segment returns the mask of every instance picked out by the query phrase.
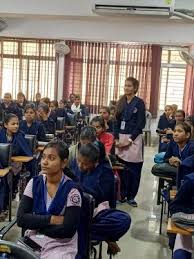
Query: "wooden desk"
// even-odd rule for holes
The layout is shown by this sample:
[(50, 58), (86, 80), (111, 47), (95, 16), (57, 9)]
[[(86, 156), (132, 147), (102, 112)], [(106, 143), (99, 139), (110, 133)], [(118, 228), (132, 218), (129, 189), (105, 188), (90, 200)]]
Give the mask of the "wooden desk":
[(112, 169), (116, 171), (117, 170), (124, 170), (124, 166), (116, 165), (111, 167), (113, 168)]
[(23, 156), (12, 156), (11, 159), (12, 162), (26, 163), (32, 161), (33, 159), (33, 157)]
[(6, 176), (9, 172), (11, 168), (12, 167), (6, 167), (8, 168), (0, 169), (0, 177), (2, 177)]
[(177, 226), (172, 222), (171, 218), (169, 218), (168, 221), (167, 229), (167, 233), (174, 234), (190, 235), (192, 235), (193, 231), (194, 233), (194, 228), (188, 229), (186, 230)]
[(55, 133), (58, 134), (64, 134), (65, 133), (65, 129), (63, 130), (56, 130)]

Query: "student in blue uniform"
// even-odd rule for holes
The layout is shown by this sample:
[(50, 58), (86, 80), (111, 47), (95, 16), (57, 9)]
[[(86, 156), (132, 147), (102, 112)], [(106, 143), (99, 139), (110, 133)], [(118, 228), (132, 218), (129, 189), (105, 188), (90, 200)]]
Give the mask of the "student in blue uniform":
[(38, 115), (41, 122), (42, 123), (46, 134), (55, 134), (55, 122), (50, 118), (49, 117), (49, 109), (48, 105), (41, 103), (38, 107)]
[(177, 177), (177, 188), (179, 189), (182, 183), (184, 177), (192, 172), (194, 172), (194, 155), (190, 156), (183, 160), (179, 167)]
[(46, 137), (44, 128), (41, 122), (37, 121), (36, 118), (36, 110), (33, 104), (29, 104), (25, 106), (24, 112), (25, 120), (22, 120), (20, 123), (20, 129), (24, 134), (35, 135), (38, 141), (46, 141)]
[[(29, 146), (24, 137), (24, 134), (19, 131), (19, 121), (18, 117), (14, 114), (9, 114), (5, 116), (4, 125), (4, 129), (3, 127), (0, 131), (0, 143), (11, 143), (12, 145), (12, 155), (15, 156), (32, 156), (32, 151), (31, 151)], [(18, 173), (20, 169), (16, 163), (12, 163), (12, 171), (14, 172), (13, 177), (13, 192), (14, 194), (17, 190), (17, 185), (19, 177)], [(8, 202), (8, 198), (5, 194), (4, 209), (6, 209)], [(28, 164), (28, 170), (32, 169), (31, 163)], [(7, 190), (8, 186), (6, 189), (6, 194), (8, 193)]]
[(111, 118), (110, 109), (109, 107), (104, 107), (106, 106), (100, 108), (100, 114), (103, 118), (105, 122), (106, 130), (107, 132), (114, 133), (115, 122), (116, 121)]
[[(171, 214), (181, 212), (189, 214), (193, 214), (194, 212), (194, 173), (192, 173), (184, 177), (184, 179), (183, 183), (178, 192), (176, 195), (175, 199), (171, 202), (169, 206)], [(176, 237), (173, 255), (173, 259), (191, 259), (192, 257), (192, 236), (185, 236), (178, 234)]]
[(41, 162), (41, 174), (30, 180), (24, 192), (24, 194), (21, 200), (17, 214), (17, 222), (18, 226), (28, 229), (26, 235), (35, 242), (38, 243), (41, 248), (39, 252), (40, 258), (55, 259), (61, 259), (70, 258), (68, 259), (83, 258), (75, 255), (78, 253), (78, 231), (81, 213), (82, 199), (80, 192), (74, 182), (66, 176), (65, 169), (68, 157), (68, 148), (64, 143), (57, 141), (53, 141), (45, 146)]
[(183, 122), (179, 122), (175, 127), (173, 135), (173, 141), (170, 142), (166, 153), (164, 157), (164, 161), (169, 163), (169, 164), (173, 166), (178, 167), (183, 160), (192, 155), (194, 155), (194, 143), (190, 140), (191, 136), (191, 128), (187, 123)]
[(36, 109), (37, 109), (40, 103), (41, 98), (41, 94), (40, 93), (36, 93), (35, 97), (35, 101), (34, 104)]
[(117, 126), (115, 134), (116, 144), (116, 154), (119, 158), (119, 161), (125, 165), (125, 170), (120, 174), (121, 178), (121, 190), (122, 202), (127, 198), (127, 203), (133, 207), (137, 207), (137, 203), (135, 200), (139, 187), (143, 162), (143, 143), (142, 130), (144, 129), (146, 120), (145, 117), (145, 105), (143, 100), (136, 96), (139, 86), (139, 81), (132, 77), (125, 79), (124, 94), (119, 100), (117, 106), (117, 112), (116, 114)]
[(158, 123), (158, 130), (163, 132), (165, 133), (167, 129), (174, 129), (176, 122), (173, 117), (173, 109), (171, 105), (166, 105), (165, 107), (165, 111), (163, 115), (161, 115)]
[(26, 99), (25, 95), (21, 92), (20, 91), (17, 95), (17, 98), (16, 103), (18, 107), (22, 112), (22, 115), (24, 115), (24, 111), (25, 107), (28, 103), (28, 101)]
[(54, 100), (50, 102), (50, 107), (49, 105), (50, 109), (50, 112), (49, 117), (56, 123), (57, 116), (58, 102), (55, 100)]
[(83, 191), (89, 193), (94, 197), (96, 204), (96, 208), (94, 213), (94, 217), (92, 227), (92, 240), (105, 241), (108, 243), (108, 247), (114, 255), (121, 250), (115, 242), (124, 235), (128, 230), (130, 226), (131, 221), (130, 217), (127, 213), (117, 210), (110, 209), (111, 203), (114, 198), (114, 176), (111, 168), (108, 162), (99, 162), (100, 151), (96, 145), (91, 143), (80, 146), (77, 162), (77, 166), (73, 167), (73, 171)]
[(22, 110), (19, 108), (18, 108), (17, 104), (12, 101), (12, 97), (10, 93), (5, 93), (4, 96), (3, 103), (1, 105), (4, 112), (6, 114), (12, 113), (18, 116), (19, 120), (23, 119), (22, 118)]

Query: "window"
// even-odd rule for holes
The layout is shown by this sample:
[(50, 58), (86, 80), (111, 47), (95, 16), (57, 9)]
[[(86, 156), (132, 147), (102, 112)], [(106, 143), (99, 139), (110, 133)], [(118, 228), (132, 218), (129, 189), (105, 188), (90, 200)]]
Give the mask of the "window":
[(19, 91), (23, 92), (29, 100), (34, 100), (35, 94), (38, 92), (40, 92), (42, 96), (47, 96), (52, 99), (55, 99), (56, 95), (56, 75), (57, 65), (55, 53), (54, 46), (55, 41), (51, 40), (39, 40), (5, 39), (1, 39), (0, 43), (1, 57), (1, 67), (0, 71), (2, 78), (0, 82), (0, 92), (2, 97), (5, 92), (10, 92), (13, 98), (15, 99)]
[(166, 49), (164, 48), (162, 52), (162, 57), (161, 74), (161, 78), (160, 99), (160, 107), (159, 105), (160, 110), (164, 110), (165, 105), (170, 104), (177, 104), (179, 109), (182, 109), (183, 103), (183, 98), (184, 88), (186, 69), (186, 64), (181, 58), (179, 54), (179, 50), (172, 50)]

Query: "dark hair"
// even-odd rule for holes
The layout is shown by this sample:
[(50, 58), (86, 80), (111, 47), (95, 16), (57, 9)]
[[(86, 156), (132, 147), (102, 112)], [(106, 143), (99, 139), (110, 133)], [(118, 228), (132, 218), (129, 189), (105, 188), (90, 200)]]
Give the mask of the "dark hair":
[(45, 146), (43, 151), (47, 149), (48, 148), (54, 148), (56, 149), (59, 156), (61, 160), (68, 159), (69, 155), (69, 150), (67, 144), (59, 140), (54, 140), (52, 141), (51, 141)]
[(58, 101), (54, 100), (49, 103), (52, 104), (50, 103), (54, 104), (55, 107), (58, 108)]
[(106, 110), (107, 114), (108, 112), (110, 116), (110, 108), (108, 107), (104, 106), (99, 109), (101, 110), (102, 109)]
[(191, 123), (193, 127), (194, 125), (194, 115), (190, 115), (192, 116), (188, 116), (186, 119), (186, 121)]
[(100, 116), (98, 116), (94, 117), (91, 121), (90, 124), (91, 126), (93, 122), (98, 122), (103, 129), (106, 129), (105, 123), (104, 119)]
[(181, 113), (184, 118), (185, 118), (185, 111), (183, 110), (177, 110), (175, 114), (176, 117), (176, 113)]
[(75, 96), (75, 99), (77, 99), (81, 100), (80, 95), (77, 94), (73, 96)]
[[(124, 95), (126, 94), (122, 95), (117, 104), (116, 111), (116, 117), (119, 117), (122, 112), (123, 111), (126, 100), (126, 95)], [(127, 77), (125, 81), (128, 81), (132, 82), (134, 89), (134, 90), (135, 95), (138, 91), (139, 87), (139, 81), (133, 77)]]
[(24, 113), (26, 113), (28, 109), (32, 109), (36, 114), (36, 109), (34, 104), (32, 103), (30, 104), (28, 104), (25, 106)]
[(11, 93), (7, 92), (3, 94), (5, 95), (3, 96), (8, 95), (10, 96), (11, 99), (12, 97)]
[(8, 113), (10, 114), (6, 114), (4, 119), (4, 123), (7, 124), (9, 123), (12, 118), (17, 118), (18, 120), (18, 116), (12, 113)]
[(175, 127), (175, 129), (178, 125), (179, 126), (184, 130), (186, 134), (189, 133), (190, 133), (190, 137), (191, 136), (192, 130), (191, 131), (191, 126), (189, 125), (185, 122), (178, 122)]
[(17, 98), (20, 96), (24, 97), (25, 101), (26, 99), (26, 98), (23, 92), (18, 92), (17, 94)]
[(50, 104), (50, 99), (47, 97), (45, 97), (40, 100), (49, 106)]
[(99, 149), (98, 148), (95, 144), (91, 143), (87, 143), (89, 144), (81, 145), (81, 146), (79, 150), (79, 154), (85, 157), (88, 157), (86, 158), (90, 160), (88, 161), (95, 163), (99, 161), (100, 153)]
[(96, 139), (96, 129), (95, 131), (94, 127), (90, 126), (86, 126), (84, 127), (83, 127), (81, 131), (80, 138), (81, 140), (85, 140), (86, 139), (92, 141), (90, 142), (94, 142)]
[(39, 105), (38, 108), (39, 110), (39, 108), (43, 109), (44, 112), (48, 114), (49, 112), (49, 106), (47, 104), (43, 103)]

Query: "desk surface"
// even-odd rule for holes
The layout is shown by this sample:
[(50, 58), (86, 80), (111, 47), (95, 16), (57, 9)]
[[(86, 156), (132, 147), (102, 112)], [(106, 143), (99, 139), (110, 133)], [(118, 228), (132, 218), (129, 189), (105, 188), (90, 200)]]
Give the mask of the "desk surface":
[(12, 162), (16, 162), (25, 163), (29, 162), (33, 160), (33, 157), (23, 156), (12, 156), (11, 159)]
[(57, 134), (61, 134), (65, 133), (65, 129), (63, 130), (56, 130), (55, 133)]
[(188, 235), (192, 235), (192, 234), (194, 231), (194, 229), (188, 229), (186, 230), (177, 226), (172, 222), (171, 218), (169, 218), (167, 228), (167, 233), (176, 234)]
[(11, 168), (12, 167), (8, 167), (4, 169), (0, 169), (0, 177), (2, 177), (6, 176), (9, 172)]
[(113, 168), (111, 169), (116, 170), (124, 170), (124, 166), (118, 165), (116, 165), (111, 167)]

